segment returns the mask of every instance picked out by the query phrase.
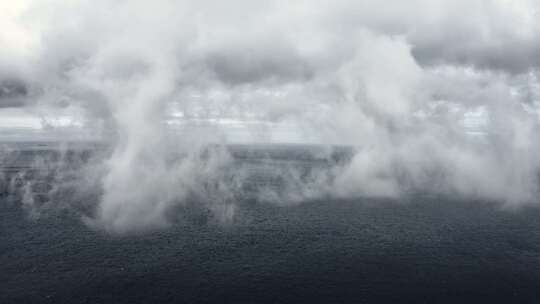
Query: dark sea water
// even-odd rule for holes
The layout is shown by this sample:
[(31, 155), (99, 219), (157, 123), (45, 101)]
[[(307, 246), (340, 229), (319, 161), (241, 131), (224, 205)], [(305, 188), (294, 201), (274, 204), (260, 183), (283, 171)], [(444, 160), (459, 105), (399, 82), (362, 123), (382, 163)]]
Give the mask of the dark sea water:
[(21, 204), (4, 193), (0, 198), (0, 303), (540, 303), (540, 209), (503, 210), (495, 204), (460, 200), (444, 197), (416, 195), (394, 201), (370, 199), (308, 201), (294, 206), (283, 207), (247, 199), (239, 203), (238, 212), (232, 222), (223, 224), (194, 219), (173, 225), (168, 229), (129, 236), (116, 236), (92, 230), (85, 226), (78, 217), (68, 212), (59, 212), (37, 219), (30, 219)]

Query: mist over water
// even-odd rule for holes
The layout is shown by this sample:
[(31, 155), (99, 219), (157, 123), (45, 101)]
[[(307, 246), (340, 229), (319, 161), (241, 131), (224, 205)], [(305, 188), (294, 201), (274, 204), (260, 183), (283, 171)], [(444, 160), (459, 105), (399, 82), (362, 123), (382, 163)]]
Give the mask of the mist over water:
[[(238, 201), (249, 194), (258, 200), (287, 206), (322, 197), (346, 198), (369, 197), (399, 199), (415, 193), (456, 196), (494, 202), (510, 207), (539, 204), (540, 84), (538, 79), (540, 27), (537, 21), (539, 6), (535, 1), (431, 1), (417, 0), (383, 9), (376, 1), (267, 1), (263, 3), (244, 1), (217, 3), (210, 1), (123, 1), (117, 2), (85, 1), (23, 1), (9, 9), (4, 22), (12, 30), (0, 33), (0, 78), (0, 108), (20, 108), (41, 118), (41, 127), (51, 132), (71, 131), (70, 140), (100, 139), (99, 155), (85, 158), (72, 169), (72, 160), (38, 161), (31, 166), (55, 172), (51, 189), (37, 191), (31, 182), (21, 186), (24, 205), (38, 213), (42, 206), (34, 201), (36, 191), (50, 194), (45, 207), (76, 209), (90, 227), (121, 233), (168, 227), (173, 211), (195, 204), (224, 221), (233, 219)], [(244, 157), (258, 148), (233, 149), (235, 143), (280, 144), (316, 144), (309, 148), (289, 147), (285, 162), (275, 146), (262, 146), (271, 152)], [(259, 171), (266, 175), (265, 183), (253, 183)], [(54, 193), (73, 196), (68, 203)], [(13, 176), (3, 178), (13, 189)], [(69, 155), (70, 148), (60, 148), (61, 155)], [(335, 158), (344, 148), (347, 155)]]

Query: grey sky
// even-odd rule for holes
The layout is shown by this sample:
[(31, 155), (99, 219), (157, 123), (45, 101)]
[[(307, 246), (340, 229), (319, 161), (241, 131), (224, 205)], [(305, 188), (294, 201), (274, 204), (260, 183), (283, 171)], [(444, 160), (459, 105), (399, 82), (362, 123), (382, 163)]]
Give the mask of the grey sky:
[[(147, 223), (159, 222), (170, 199), (180, 200), (186, 192), (171, 189), (179, 180), (190, 186), (193, 167), (186, 162), (175, 173), (163, 163), (172, 142), (179, 149), (189, 150), (208, 142), (231, 142), (230, 126), (242, 131), (241, 141), (262, 142), (287, 141), (350, 145), (362, 148), (334, 186), (335, 195), (393, 196), (403, 194), (403, 175), (410, 189), (431, 189), (518, 204), (535, 202), (540, 192), (536, 175), (540, 166), (540, 85), (538, 81), (540, 65), (540, 2), (525, 0), (299, 1), (96, 1), (22, 0), (13, 5), (6, 2), (0, 6), (0, 114), (16, 107), (36, 115), (47, 127), (90, 131), (114, 142), (116, 151), (108, 162), (100, 220), (114, 228), (130, 227), (142, 212)], [(151, 169), (156, 174), (143, 182), (132, 177)], [(126, 197), (125, 190), (135, 185), (140, 189)], [(11, 119), (23, 121), (25, 115), (12, 115)], [(120, 202), (133, 200), (132, 209)], [(166, 205), (147, 205), (153, 199)]]

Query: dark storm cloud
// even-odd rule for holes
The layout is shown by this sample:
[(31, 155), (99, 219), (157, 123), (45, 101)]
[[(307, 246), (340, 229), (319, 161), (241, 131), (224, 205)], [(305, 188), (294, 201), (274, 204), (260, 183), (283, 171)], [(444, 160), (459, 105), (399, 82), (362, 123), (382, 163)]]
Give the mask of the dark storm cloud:
[(29, 90), (27, 86), (23, 81), (16, 79), (11, 79), (0, 79), (0, 107), (21, 107), (26, 105), (28, 101), (27, 98), (29, 92), (27, 91)]
[(266, 43), (269, 45), (261, 45), (254, 48), (253, 47), (239, 48), (230, 50), (224, 49), (209, 55), (207, 61), (210, 68), (221, 82), (231, 84), (243, 84), (261, 82), (267, 81), (281, 83), (308, 80), (314, 73), (308, 63), (291, 49), (281, 48), (277, 48), (271, 43)]
[(481, 38), (476, 36), (455, 37), (452, 33), (441, 33), (441, 38), (425, 41), (418, 41), (416, 45), (412, 48), (412, 53), (419, 63), (432, 66), (441, 65), (452, 65), (473, 66), (480, 69), (491, 70), (515, 74), (526, 73), (540, 68), (540, 39), (531, 41), (515, 38), (509, 38), (493, 41), (480, 42)]

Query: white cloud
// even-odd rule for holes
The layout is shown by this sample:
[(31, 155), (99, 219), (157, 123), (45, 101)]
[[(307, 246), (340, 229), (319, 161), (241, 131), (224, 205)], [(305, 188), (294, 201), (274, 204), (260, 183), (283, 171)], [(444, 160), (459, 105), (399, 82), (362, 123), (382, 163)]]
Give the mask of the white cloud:
[[(539, 110), (540, 26), (537, 20), (539, 5), (534, 1), (427, 1), (339, 1), (226, 1), (117, 1), (30, 1), (25, 9), (10, 7), (11, 14), (30, 17), (8, 16), (6, 38), (12, 50), (25, 47), (24, 57), (9, 51), (0, 53), (0, 81), (15, 79), (23, 83), (28, 93), (18, 106), (55, 112), (66, 108), (77, 109), (77, 124), (96, 131), (114, 143), (114, 155), (104, 163), (107, 169), (102, 184), (104, 191), (96, 221), (113, 230), (129, 229), (133, 225), (152, 226), (163, 222), (168, 208), (184, 203), (202, 179), (219, 176), (220, 162), (208, 164), (193, 156), (172, 167), (167, 164), (172, 149), (193, 155), (206, 143), (228, 141), (226, 122), (243, 122), (242, 141), (290, 141), (353, 145), (361, 148), (347, 169), (338, 177), (334, 192), (340, 195), (400, 195), (409, 191), (438, 191), (503, 201), (509, 203), (534, 203), (538, 195)], [(171, 133), (165, 122), (172, 117), (184, 129)], [(471, 128), (481, 129), (482, 141), (471, 135)], [(126, 189), (137, 184), (137, 192), (127, 193)], [(144, 172), (152, 172), (149, 178), (141, 178)], [(217, 160), (227, 160), (221, 153)], [(289, 126), (294, 132), (283, 132)]]

